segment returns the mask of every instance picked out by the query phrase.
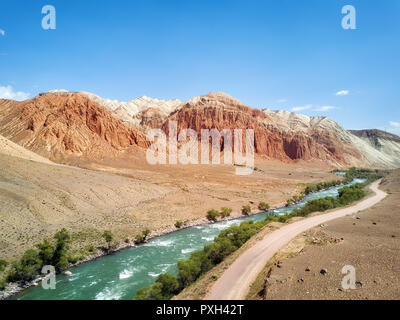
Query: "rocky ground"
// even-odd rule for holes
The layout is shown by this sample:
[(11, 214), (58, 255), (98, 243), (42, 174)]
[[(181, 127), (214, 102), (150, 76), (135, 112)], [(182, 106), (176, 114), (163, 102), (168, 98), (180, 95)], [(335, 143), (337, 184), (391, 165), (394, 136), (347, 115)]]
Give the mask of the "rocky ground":
[[(388, 194), (386, 198), (372, 208), (358, 214), (344, 217), (313, 229), (299, 236), (277, 254), (274, 260), (269, 263), (253, 285), (248, 298), (255, 299), (400, 299), (400, 171), (395, 171), (385, 178), (381, 186)], [(346, 264), (355, 267), (356, 277), (356, 289), (343, 289), (341, 284), (344, 276), (341, 271)]]
[(84, 252), (91, 246), (100, 246), (104, 244), (101, 235), (104, 230), (111, 229), (119, 242), (132, 241), (137, 234), (148, 228), (154, 233), (175, 229), (174, 225), (177, 220), (189, 223), (205, 219), (207, 210), (214, 208), (229, 207), (234, 210), (233, 214), (239, 215), (241, 206), (249, 203), (255, 210), (259, 201), (265, 201), (273, 205), (280, 205), (302, 188), (301, 183), (333, 179), (333, 175), (326, 173), (326, 169), (293, 165), (282, 168), (278, 162), (258, 163), (259, 168), (252, 176), (235, 176), (233, 166), (187, 166), (153, 167), (122, 163), (119, 168), (91, 165), (87, 166), (98, 170), (85, 169), (68, 166), (36, 162), (0, 154), (0, 259), (11, 261), (46, 237), (65, 227), (73, 233), (74, 247)]

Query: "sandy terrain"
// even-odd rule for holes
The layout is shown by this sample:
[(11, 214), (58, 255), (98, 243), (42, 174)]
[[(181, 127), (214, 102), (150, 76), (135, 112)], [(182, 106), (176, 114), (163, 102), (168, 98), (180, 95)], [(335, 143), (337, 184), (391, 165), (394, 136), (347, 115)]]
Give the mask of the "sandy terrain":
[[(386, 177), (380, 187), (389, 194), (385, 199), (371, 208), (353, 215), (347, 216), (330, 222), (322, 228), (318, 227), (310, 230), (298, 237), (290, 243), (274, 257), (259, 276), (253, 285), (248, 298), (253, 299), (376, 299), (400, 299), (400, 216), (399, 212), (400, 204), (400, 171), (396, 171)], [(345, 264), (354, 266), (356, 273), (356, 290), (344, 290), (341, 285), (344, 275), (340, 272)], [(259, 292), (267, 284), (266, 296), (262, 297)], [(323, 269), (327, 270), (326, 276), (319, 273)], [(267, 273), (272, 268), (267, 281)]]
[(17, 144), (7, 139), (0, 135), (0, 153), (6, 155), (20, 158), (49, 164), (53, 164), (53, 162)]
[(317, 182), (334, 178), (332, 174), (326, 173), (327, 169), (308, 164), (289, 165), (282, 168), (281, 163), (268, 161), (257, 164), (258, 168), (253, 175), (245, 177), (235, 176), (233, 166), (161, 166), (151, 167), (142, 161), (132, 162), (120, 162), (120, 166), (111, 166), (87, 164), (87, 169), (61, 165), (54, 165), (36, 162), (0, 154), (0, 258), (10, 260), (20, 256), (25, 250), (31, 248), (45, 237), (50, 236), (64, 226), (74, 233), (73, 247), (86, 253), (89, 246), (102, 246), (101, 233), (108, 228), (117, 235), (117, 241), (133, 240), (136, 235), (148, 227), (155, 233), (175, 229), (174, 225), (177, 220), (192, 222), (204, 220), (207, 210), (224, 206), (231, 207), (237, 215), (244, 204), (251, 204), (255, 209), (259, 201), (266, 201), (274, 205), (280, 205), (293, 195), (299, 192), (304, 182)]
[(360, 202), (353, 206), (333, 211), (325, 214), (313, 216), (287, 225), (268, 235), (251, 248), (243, 253), (224, 273), (216, 282), (207, 295), (205, 299), (214, 300), (237, 300), (245, 298), (249, 290), (249, 287), (257, 277), (265, 265), (273, 256), (277, 251), (300, 233), (317, 225), (325, 223), (328, 221), (364, 210), (374, 205), (386, 197), (386, 193), (378, 189), (380, 181), (376, 181), (369, 187), (377, 194)]

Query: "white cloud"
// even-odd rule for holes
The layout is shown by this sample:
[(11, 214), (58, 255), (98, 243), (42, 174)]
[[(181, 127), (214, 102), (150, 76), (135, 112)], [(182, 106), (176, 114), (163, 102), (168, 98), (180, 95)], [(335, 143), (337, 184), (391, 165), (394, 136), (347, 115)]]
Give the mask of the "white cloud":
[(400, 128), (400, 122), (398, 122), (390, 121), (390, 126), (396, 128)]
[(3, 99), (21, 100), (25, 100), (28, 99), (29, 95), (29, 93), (27, 93), (19, 91), (14, 91), (13, 87), (9, 85), (10, 86), (0, 86), (0, 98)]
[(0, 30), (0, 35), (5, 36), (5, 31), (1, 29)]
[(326, 111), (332, 110), (338, 108), (335, 106), (319, 106), (321, 107), (317, 107), (313, 110), (325, 112)]
[(312, 105), (310, 104), (308, 105), (301, 106), (295, 107), (294, 106), (291, 110), (295, 112), (300, 111), (307, 110), (312, 108)]
[(284, 98), (282, 99), (277, 100), (278, 103), (283, 103), (288, 101), (288, 100)]
[(338, 91), (336, 94), (336, 96), (344, 96), (349, 94), (351, 92), (348, 90), (340, 90), (342, 91)]

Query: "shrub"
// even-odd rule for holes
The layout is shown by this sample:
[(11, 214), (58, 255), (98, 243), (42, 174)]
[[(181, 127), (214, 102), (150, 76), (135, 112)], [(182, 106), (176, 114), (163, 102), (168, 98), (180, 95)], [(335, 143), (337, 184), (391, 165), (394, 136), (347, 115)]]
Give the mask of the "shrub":
[(7, 284), (6, 280), (5, 279), (1, 279), (0, 282), (0, 290), (4, 290), (6, 288)]
[(173, 276), (165, 273), (160, 275), (156, 280), (154, 284), (153, 284), (148, 288), (143, 288), (138, 291), (135, 300), (167, 300), (173, 297), (178, 291), (179, 287), (179, 283), (177, 279)]
[(7, 266), (8, 264), (8, 262), (4, 260), (1, 260), (0, 258), (0, 272), (3, 272)]
[(151, 231), (149, 229), (145, 229), (147, 230), (144, 230), (142, 234), (143, 234), (144, 240), (146, 240), (146, 238), (150, 235)]
[(250, 205), (246, 205), (244, 206), (243, 206), (241, 210), (242, 214), (247, 215), (249, 215), (251, 213), (251, 209)]
[(207, 219), (210, 221), (215, 221), (213, 222), (217, 221), (217, 219), (220, 215), (220, 214), (217, 210), (213, 209), (207, 212)]
[(144, 243), (146, 240), (146, 239), (151, 232), (149, 229), (144, 230), (141, 234), (136, 235), (135, 239), (135, 243), (138, 244)]
[(39, 251), (39, 256), (42, 261), (43, 265), (50, 265), (53, 263), (54, 249), (55, 251), (54, 246), (49, 240), (50, 239), (46, 239), (42, 242), (44, 243), (38, 243), (36, 246), (36, 247)]
[(144, 243), (145, 239), (143, 235), (141, 234), (137, 234), (139, 235), (136, 235), (135, 239), (135, 243), (138, 244)]
[(42, 264), (42, 262), (37, 252), (32, 249), (28, 249), (24, 254), (20, 261), (21, 262), (12, 262), (12, 268), (8, 276), (8, 282), (23, 281), (27, 282), (34, 279), (39, 274)]
[(106, 230), (102, 235), (102, 236), (107, 243), (108, 244), (108, 248), (106, 249), (110, 250), (111, 246), (111, 242), (113, 241), (114, 237), (113, 233), (109, 230)]
[(175, 224), (176, 229), (177, 228), (181, 228), (183, 226), (183, 222), (181, 221), (176, 221)]
[(74, 264), (78, 262), (79, 260), (83, 260), (81, 258), (83, 257), (76, 255), (70, 255), (68, 258), (68, 262), (72, 264)]
[(258, 206), (258, 209), (264, 211), (268, 211), (270, 208), (269, 204), (268, 204), (264, 202), (260, 202)]
[(220, 214), (222, 218), (229, 217), (232, 211), (232, 209), (231, 208), (223, 207), (222, 206), (220, 213)]
[(52, 260), (52, 265), (55, 266), (58, 271), (60, 271), (64, 269), (68, 266), (68, 252), (70, 240), (70, 236), (68, 231), (64, 228), (63, 229), (59, 231), (54, 235), (54, 239), (56, 240), (56, 243)]

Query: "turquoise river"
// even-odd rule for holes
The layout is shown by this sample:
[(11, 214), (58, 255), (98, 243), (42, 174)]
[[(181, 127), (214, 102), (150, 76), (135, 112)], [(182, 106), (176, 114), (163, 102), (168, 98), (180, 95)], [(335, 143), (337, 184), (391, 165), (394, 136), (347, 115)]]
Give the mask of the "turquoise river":
[[(76, 299), (91, 300), (114, 299), (118, 300), (131, 299), (135, 296), (138, 289), (151, 285), (159, 274), (166, 272), (176, 274), (176, 262), (181, 259), (187, 259), (193, 251), (199, 250), (209, 243), (223, 230), (230, 226), (239, 224), (244, 221), (258, 221), (264, 219), (268, 213), (260, 213), (253, 216), (199, 226), (195, 226), (152, 239), (147, 243), (140, 246), (124, 250), (75, 267), (70, 269), (73, 276), (57, 275), (56, 290), (44, 290), (41, 285), (27, 289), (12, 299), (35, 300), (53, 300)], [(280, 215), (290, 212), (294, 209), (303, 206), (307, 200), (315, 199), (330, 196), (337, 197), (340, 186), (308, 195), (304, 201), (293, 206), (272, 210), (273, 214)], [(363, 182), (363, 180), (355, 179), (351, 184)]]

